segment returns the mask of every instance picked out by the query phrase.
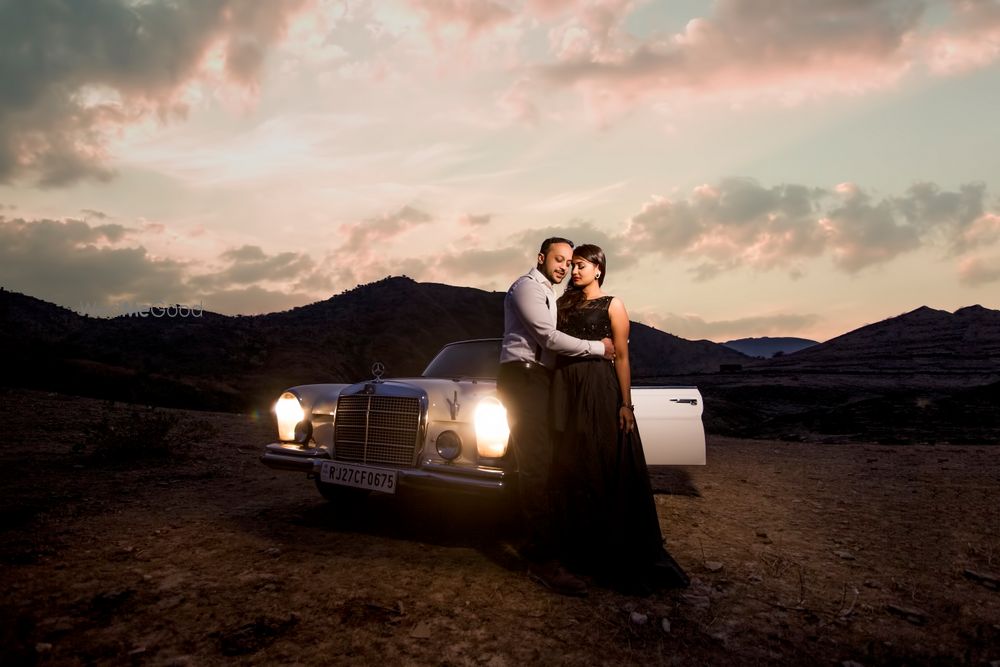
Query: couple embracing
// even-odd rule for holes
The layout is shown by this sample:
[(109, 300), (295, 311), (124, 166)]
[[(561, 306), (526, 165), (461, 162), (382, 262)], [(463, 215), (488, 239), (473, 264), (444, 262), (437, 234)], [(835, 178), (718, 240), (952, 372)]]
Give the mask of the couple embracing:
[[(645, 594), (660, 588), (687, 586), (689, 578), (665, 550), (632, 403), (628, 348), (629, 318), (621, 299), (604, 294), (601, 288), (607, 271), (605, 253), (595, 245), (574, 246), (570, 240), (554, 237), (542, 242), (535, 268), (511, 284), (504, 301), (505, 326), (497, 391), (507, 410), (513, 448), (519, 467), (519, 499), (528, 540), (521, 553), (529, 563), (528, 576), (557, 592), (569, 595), (585, 595), (588, 587), (582, 576), (627, 593)], [(554, 289), (570, 273), (572, 278), (563, 295), (557, 299)]]

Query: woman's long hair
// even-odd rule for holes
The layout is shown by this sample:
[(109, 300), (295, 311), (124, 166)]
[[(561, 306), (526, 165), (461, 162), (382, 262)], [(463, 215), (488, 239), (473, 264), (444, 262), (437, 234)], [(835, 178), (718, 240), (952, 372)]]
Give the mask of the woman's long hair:
[[(606, 257), (604, 252), (599, 246), (592, 244), (583, 244), (574, 248), (573, 259), (581, 258), (595, 265), (600, 274), (596, 281), (602, 287), (606, 274)], [(557, 305), (559, 309), (572, 307), (583, 301), (585, 297), (582, 288), (574, 286), (571, 280), (563, 295), (559, 298)]]

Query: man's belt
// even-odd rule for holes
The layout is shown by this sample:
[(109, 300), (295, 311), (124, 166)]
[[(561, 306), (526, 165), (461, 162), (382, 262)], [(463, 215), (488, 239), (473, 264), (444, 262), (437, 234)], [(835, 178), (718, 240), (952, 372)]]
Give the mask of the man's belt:
[(548, 373), (552, 371), (543, 365), (532, 361), (511, 361), (507, 362), (501, 363), (501, 367), (507, 367), (530, 370), (531, 371), (540, 371)]

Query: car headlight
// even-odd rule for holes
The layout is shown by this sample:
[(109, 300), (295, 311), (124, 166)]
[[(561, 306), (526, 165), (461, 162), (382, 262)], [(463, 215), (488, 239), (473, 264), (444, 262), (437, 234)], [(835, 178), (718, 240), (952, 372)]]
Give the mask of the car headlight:
[(279, 439), (283, 441), (292, 441), (296, 440), (296, 425), (304, 420), (305, 414), (297, 396), (290, 392), (284, 392), (275, 404), (274, 409), (277, 418), (278, 432)]
[(457, 458), (461, 454), (462, 442), (461, 437), (455, 432), (447, 429), (438, 435), (435, 442), (437, 452), (445, 460), (451, 461)]
[(501, 458), (505, 453), (507, 448), (509, 433), (506, 411), (500, 401), (494, 397), (486, 397), (479, 402), (475, 410), (474, 419), (478, 453), (480, 457), (489, 458)]

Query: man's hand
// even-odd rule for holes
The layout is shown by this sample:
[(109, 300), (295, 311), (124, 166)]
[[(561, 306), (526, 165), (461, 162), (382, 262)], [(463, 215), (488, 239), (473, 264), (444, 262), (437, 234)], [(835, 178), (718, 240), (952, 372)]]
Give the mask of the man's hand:
[(610, 360), (615, 358), (615, 347), (612, 339), (608, 338), (603, 338), (601, 342), (603, 343), (605, 352), (603, 357)]

